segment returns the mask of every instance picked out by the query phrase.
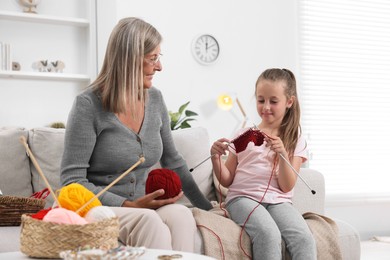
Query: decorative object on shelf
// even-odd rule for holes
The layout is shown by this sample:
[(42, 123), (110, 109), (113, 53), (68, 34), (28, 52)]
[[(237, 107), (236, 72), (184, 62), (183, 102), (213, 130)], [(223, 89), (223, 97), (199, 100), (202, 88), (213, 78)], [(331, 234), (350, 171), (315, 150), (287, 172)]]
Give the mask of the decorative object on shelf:
[(12, 62), (12, 70), (15, 71), (20, 71), (21, 69), (20, 63), (16, 62)]
[(0, 70), (4, 70), (8, 71), (12, 70), (12, 61), (11, 46), (9, 43), (1, 42), (0, 43)]
[(245, 111), (238, 98), (239, 97), (235, 97), (235, 101), (230, 95), (226, 94), (222, 94), (218, 97), (217, 102), (217, 104), (220, 109), (228, 111), (229, 110), (233, 107), (234, 103), (235, 102), (236, 102), (244, 119), (243, 118), (242, 128), (245, 127), (247, 120), (248, 120), (247, 115)]
[(202, 35), (195, 37), (195, 38), (192, 43), (191, 50), (192, 48), (192, 53), (194, 57), (200, 64), (205, 65), (209, 65), (214, 63), (217, 59), (219, 55), (220, 51), (220, 47), (218, 42), (215, 37), (209, 34), (202, 34)]
[[(171, 122), (171, 130), (175, 130), (180, 129), (189, 128), (192, 126), (187, 122), (195, 120), (193, 117), (199, 115), (193, 111), (187, 110), (186, 111), (186, 107), (189, 105), (190, 101), (188, 101), (188, 102), (180, 106), (179, 111), (177, 112), (173, 112), (169, 111), (169, 114)], [(184, 118), (183, 115), (183, 111), (184, 113)]]
[(55, 72), (62, 73), (64, 68), (65, 68), (65, 64), (63, 61), (59, 60), (52, 62), (48, 62), (48, 60), (39, 60), (41, 61), (37, 61), (32, 64), (32, 68), (36, 71), (43, 72)]
[(30, 13), (37, 13), (36, 6), (42, 1), (40, 0), (19, 0), (19, 3), (26, 8), (23, 9), (23, 12)]
[(64, 67), (65, 69), (65, 63), (62, 61), (58, 60), (54, 62), (52, 62), (50, 63), (50, 67), (51, 67), (49, 71), (56, 72), (61, 72), (62, 74)]
[(43, 72), (47, 72), (49, 71), (48, 64), (48, 60), (39, 60), (41, 61), (37, 61), (32, 64), (32, 68), (36, 71)]

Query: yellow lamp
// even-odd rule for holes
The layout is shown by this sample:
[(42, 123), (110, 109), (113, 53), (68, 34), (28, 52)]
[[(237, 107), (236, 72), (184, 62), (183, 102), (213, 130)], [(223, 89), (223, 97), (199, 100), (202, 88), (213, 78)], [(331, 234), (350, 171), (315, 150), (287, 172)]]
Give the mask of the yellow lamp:
[(217, 102), (218, 106), (220, 109), (228, 111), (229, 110), (233, 107), (233, 101), (232, 97), (226, 94), (223, 94), (218, 97)]
[[(218, 106), (220, 109), (228, 111), (229, 110), (233, 107), (234, 103), (233, 99), (230, 95), (226, 94), (222, 94), (218, 97), (217, 102)], [(235, 100), (244, 118), (243, 121), (242, 127), (244, 127), (246, 123), (247, 119), (247, 117), (246, 113), (243, 108), (237, 96), (235, 99)]]

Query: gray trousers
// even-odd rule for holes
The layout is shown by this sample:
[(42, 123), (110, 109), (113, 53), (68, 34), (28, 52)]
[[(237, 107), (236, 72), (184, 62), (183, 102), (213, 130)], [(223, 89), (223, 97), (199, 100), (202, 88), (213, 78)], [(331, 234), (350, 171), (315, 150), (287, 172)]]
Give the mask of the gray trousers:
[(148, 248), (174, 250), (189, 252), (193, 252), (194, 248), (196, 229), (196, 225), (195, 220), (190, 209), (185, 206), (178, 204), (171, 204), (162, 207), (156, 210), (138, 208), (116, 207), (111, 208), (119, 218), (119, 239), (123, 244), (137, 247), (144, 246)]
[[(289, 203), (269, 204), (263, 203), (259, 206), (258, 202), (246, 197), (238, 197), (227, 203), (226, 207), (232, 220), (242, 227), (246, 220), (245, 230), (251, 239), (252, 243), (252, 256), (254, 260), (278, 260), (282, 259), (282, 252), (281, 247), (283, 239), (290, 254), (293, 260), (317, 260), (316, 254), (317, 252), (314, 238), (308, 226), (300, 213)], [(248, 216), (256, 206), (259, 207), (254, 210), (247, 221)]]

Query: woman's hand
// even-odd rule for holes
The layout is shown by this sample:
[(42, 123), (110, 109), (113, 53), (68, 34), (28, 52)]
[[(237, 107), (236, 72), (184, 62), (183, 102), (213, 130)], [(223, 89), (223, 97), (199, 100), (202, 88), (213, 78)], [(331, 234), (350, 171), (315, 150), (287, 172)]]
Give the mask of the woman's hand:
[(162, 189), (160, 189), (155, 191), (137, 199), (134, 201), (130, 201), (126, 200), (123, 204), (122, 206), (125, 207), (143, 208), (156, 209), (168, 204), (173, 204), (183, 196), (183, 191), (182, 191), (176, 196), (172, 198), (166, 199), (157, 200), (156, 198), (164, 194), (166, 192)]

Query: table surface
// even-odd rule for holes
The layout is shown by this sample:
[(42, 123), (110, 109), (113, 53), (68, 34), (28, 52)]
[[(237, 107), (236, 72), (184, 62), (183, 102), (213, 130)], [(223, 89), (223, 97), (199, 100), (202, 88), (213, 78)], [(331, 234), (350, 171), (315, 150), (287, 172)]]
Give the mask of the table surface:
[[(191, 253), (186, 252), (166, 250), (154, 249), (146, 249), (145, 253), (137, 258), (133, 258), (139, 260), (151, 260), (170, 259), (168, 258), (161, 258), (161, 256), (181, 255), (183, 257), (179, 258), (172, 258), (172, 260), (216, 260), (216, 259), (208, 256)], [(5, 253), (0, 253), (0, 260), (28, 260), (33, 259), (38, 260), (41, 258), (31, 258), (20, 252), (7, 252)], [(48, 260), (47, 258), (45, 259), (41, 259), (44, 260)]]

